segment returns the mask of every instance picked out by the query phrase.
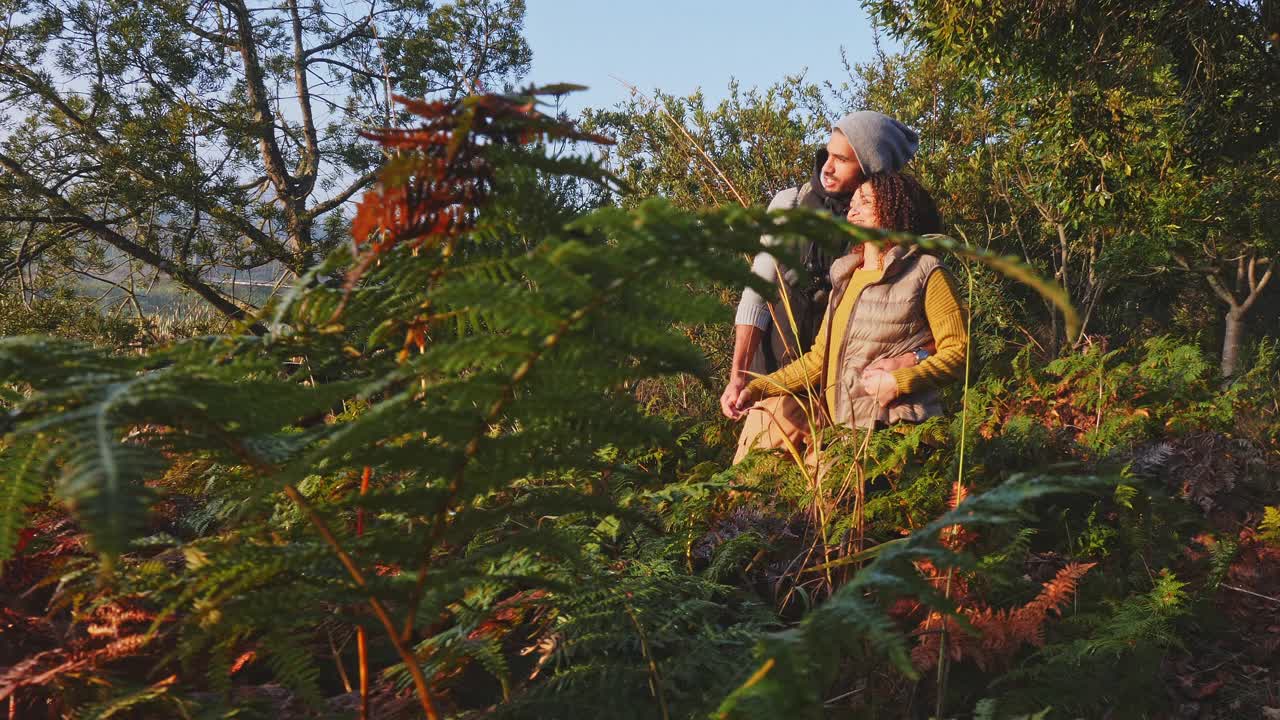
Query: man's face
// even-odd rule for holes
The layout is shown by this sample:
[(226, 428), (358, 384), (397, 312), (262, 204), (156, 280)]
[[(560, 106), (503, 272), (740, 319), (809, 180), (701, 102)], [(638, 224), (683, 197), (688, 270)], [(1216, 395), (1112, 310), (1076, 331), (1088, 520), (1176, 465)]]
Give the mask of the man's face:
[(863, 179), (861, 166), (851, 145), (840, 130), (833, 130), (827, 146), (828, 157), (822, 169), (821, 178), (823, 189), (829, 193), (849, 193), (860, 185)]

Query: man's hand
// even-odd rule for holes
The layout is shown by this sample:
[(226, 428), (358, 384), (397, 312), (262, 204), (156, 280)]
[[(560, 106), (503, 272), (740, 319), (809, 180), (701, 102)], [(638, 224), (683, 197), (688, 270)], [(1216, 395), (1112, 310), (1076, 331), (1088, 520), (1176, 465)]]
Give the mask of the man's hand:
[(861, 375), (862, 384), (869, 394), (873, 396), (881, 407), (886, 407), (894, 401), (899, 395), (897, 383), (892, 374), (885, 370), (869, 366)]
[(748, 370), (752, 360), (760, 345), (763, 337), (763, 331), (752, 325), (735, 325), (735, 340), (732, 361), (729, 374), (729, 381), (720, 398), (721, 412), (728, 418), (738, 420), (746, 409), (738, 410), (735, 403), (750, 381)]
[(731, 404), (731, 410), (734, 412), (733, 419), (738, 420), (745, 416), (756, 404), (758, 399), (748, 387), (744, 387), (740, 392), (736, 398)]
[(735, 372), (731, 376), (730, 380), (720, 398), (720, 406), (723, 414), (729, 419), (736, 420), (742, 415), (736, 407), (736, 402), (747, 386), (748, 382), (744, 374)]

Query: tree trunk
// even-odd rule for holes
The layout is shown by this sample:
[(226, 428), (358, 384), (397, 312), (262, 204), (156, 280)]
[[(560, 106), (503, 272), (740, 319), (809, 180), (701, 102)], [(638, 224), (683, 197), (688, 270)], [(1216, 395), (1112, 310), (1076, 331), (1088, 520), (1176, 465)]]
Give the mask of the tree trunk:
[(1244, 338), (1244, 313), (1233, 310), (1227, 313), (1223, 344), (1221, 367), (1221, 375), (1225, 378), (1234, 375), (1237, 369), (1240, 349)]
[[(1227, 312), (1220, 371), (1223, 378), (1229, 378), (1238, 371), (1240, 348), (1244, 340), (1244, 322), (1250, 310), (1257, 301), (1271, 280), (1276, 264), (1273, 258), (1259, 257), (1256, 251), (1251, 250), (1236, 256), (1235, 288), (1229, 288), (1219, 268), (1212, 268), (1205, 277), (1212, 290), (1230, 308)], [(1192, 269), (1187, 261), (1179, 257), (1179, 263), (1186, 269)], [(1261, 277), (1258, 276), (1259, 269), (1265, 267)]]

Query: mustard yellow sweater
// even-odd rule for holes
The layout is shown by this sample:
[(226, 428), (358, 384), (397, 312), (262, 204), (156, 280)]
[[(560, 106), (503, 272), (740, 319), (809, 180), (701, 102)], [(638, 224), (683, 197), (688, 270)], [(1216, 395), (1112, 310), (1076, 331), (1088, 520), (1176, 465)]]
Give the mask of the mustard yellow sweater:
[[(965, 317), (949, 272), (939, 270), (931, 274), (926, 285), (924, 301), (926, 320), (934, 339), (936, 352), (921, 363), (892, 372), (901, 396), (939, 386), (962, 375), (968, 341)], [(829, 347), (841, 348), (851, 312), (862, 290), (868, 285), (881, 279), (884, 271), (859, 269), (853, 272), (848, 287), (834, 313), (826, 317), (812, 348), (795, 361), (765, 377), (753, 380), (748, 387), (755, 399), (796, 392), (813, 386), (821, 379), (824, 362), (827, 367), (827, 377), (835, 377), (840, 354), (834, 351), (831, 358), (823, 358), (824, 352), (828, 346), (826, 334), (835, 328)], [(835, 389), (829, 386), (825, 391), (828, 408), (834, 405)]]

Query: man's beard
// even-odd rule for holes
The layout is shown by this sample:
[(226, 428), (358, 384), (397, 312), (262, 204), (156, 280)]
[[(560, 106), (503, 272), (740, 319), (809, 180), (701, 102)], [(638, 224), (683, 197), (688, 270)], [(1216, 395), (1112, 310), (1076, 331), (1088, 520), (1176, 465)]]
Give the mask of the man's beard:
[(827, 189), (824, 181), (829, 177), (823, 170), (828, 154), (824, 148), (819, 150), (815, 160), (811, 185), (821, 200), (824, 207), (834, 215), (842, 218), (847, 212), (852, 196), (852, 191), (832, 191)]

